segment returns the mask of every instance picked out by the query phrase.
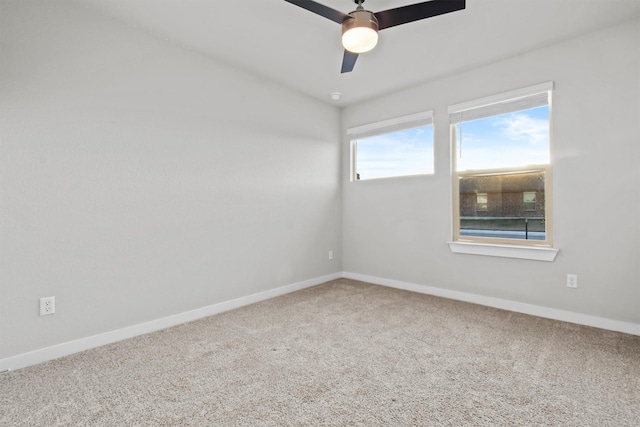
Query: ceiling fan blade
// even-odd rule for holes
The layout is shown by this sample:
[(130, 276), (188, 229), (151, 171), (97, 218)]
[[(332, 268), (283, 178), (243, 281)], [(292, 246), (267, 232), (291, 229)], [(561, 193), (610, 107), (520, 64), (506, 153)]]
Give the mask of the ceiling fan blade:
[(340, 24), (347, 18), (350, 16), (346, 14), (326, 6), (311, 0), (285, 0), (285, 1), (310, 11), (333, 21)]
[(341, 73), (345, 73), (350, 72), (352, 71), (355, 65), (356, 61), (358, 57), (358, 54), (345, 50), (344, 53), (341, 71)]
[(378, 26), (379, 30), (427, 18), (460, 10), (465, 8), (465, 0), (432, 0), (416, 4), (396, 8), (378, 12), (374, 14), (378, 21)]

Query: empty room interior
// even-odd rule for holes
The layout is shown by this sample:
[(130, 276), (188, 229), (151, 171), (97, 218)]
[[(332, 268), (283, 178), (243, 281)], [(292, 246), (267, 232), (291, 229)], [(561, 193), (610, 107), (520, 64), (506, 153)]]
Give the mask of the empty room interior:
[[(0, 0), (0, 425), (640, 425), (640, 0), (436, 0), (432, 1), (272, 0), (214, 1), (193, 0)], [(349, 47), (347, 37), (362, 18), (374, 46)]]

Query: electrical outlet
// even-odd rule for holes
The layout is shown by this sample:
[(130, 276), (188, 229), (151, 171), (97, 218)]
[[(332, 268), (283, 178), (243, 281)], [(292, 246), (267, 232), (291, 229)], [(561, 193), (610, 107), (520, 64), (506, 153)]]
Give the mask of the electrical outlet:
[(331, 249), (328, 253), (328, 258), (329, 260), (333, 260), (333, 252)]
[(567, 287), (572, 288), (577, 288), (578, 286), (578, 278), (577, 274), (567, 274)]
[(52, 297), (48, 297), (40, 298), (40, 316), (50, 315), (55, 313), (55, 298), (53, 295)]

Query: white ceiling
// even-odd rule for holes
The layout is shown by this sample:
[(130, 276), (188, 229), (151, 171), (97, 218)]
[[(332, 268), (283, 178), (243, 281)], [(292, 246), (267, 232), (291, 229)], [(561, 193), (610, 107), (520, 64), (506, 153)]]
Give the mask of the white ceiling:
[[(640, 0), (467, 0), (464, 10), (387, 29), (381, 32), (378, 46), (372, 51), (360, 56), (352, 73), (340, 74), (342, 54), (340, 25), (282, 0), (77, 0), (87, 6), (159, 37), (238, 67), (244, 68), (324, 101), (344, 106), (514, 55), (640, 16)], [(414, 0), (366, 0), (366, 8), (375, 12), (418, 2)], [(346, 13), (356, 8), (351, 0), (317, 0), (323, 4)], [(337, 102), (330, 100), (329, 92), (340, 91), (343, 98)]]

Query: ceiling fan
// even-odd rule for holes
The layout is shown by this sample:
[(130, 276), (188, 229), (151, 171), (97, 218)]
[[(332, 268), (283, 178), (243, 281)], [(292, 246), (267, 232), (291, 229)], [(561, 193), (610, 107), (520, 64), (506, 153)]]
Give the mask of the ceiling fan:
[(460, 10), (465, 8), (465, 0), (433, 0), (405, 6), (374, 13), (364, 9), (362, 5), (365, 0), (353, 0), (357, 5), (356, 10), (346, 14), (311, 0), (284, 0), (290, 3), (310, 11), (342, 25), (342, 42), (345, 49), (342, 64), (341, 73), (352, 72), (359, 54), (369, 51), (376, 46), (378, 38), (378, 31), (395, 26), (427, 18)]

